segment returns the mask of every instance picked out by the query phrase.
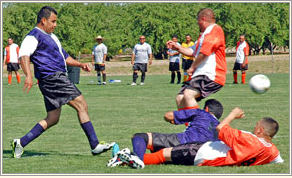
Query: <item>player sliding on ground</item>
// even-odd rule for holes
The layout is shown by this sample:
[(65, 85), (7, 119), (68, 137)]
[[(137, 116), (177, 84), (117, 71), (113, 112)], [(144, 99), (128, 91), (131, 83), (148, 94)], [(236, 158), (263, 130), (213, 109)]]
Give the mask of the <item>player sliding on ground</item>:
[(197, 102), (220, 90), (224, 86), (226, 78), (226, 74), (227, 68), (225, 54), (225, 40), (224, 33), (221, 27), (215, 23), (215, 13), (209, 8), (200, 10), (197, 14), (197, 19), (201, 34), (197, 41), (197, 45), (189, 48), (184, 48), (178, 45), (172, 41), (168, 41), (167, 44), (168, 48), (179, 51), (181, 54), (195, 57), (194, 61), (191, 66), (187, 71), (191, 77), (182, 87), (179, 93), (176, 98), (177, 108), (180, 109), (184, 109), (197, 108), (198, 106)]
[[(240, 119), (244, 117), (244, 112), (239, 108), (235, 108), (216, 128), (219, 134), (219, 139), (222, 141), (209, 141), (205, 143), (196, 142), (184, 144), (177, 146), (162, 149), (153, 153), (141, 155), (130, 153), (130, 149), (126, 148), (117, 153), (117, 158), (125, 164), (137, 169), (141, 169), (145, 167), (145, 165), (153, 165), (169, 162), (173, 164), (182, 165), (209, 166), (246, 166), (261, 165), (271, 163), (283, 163), (284, 161), (280, 155), (280, 153), (276, 147), (272, 142), (272, 139), (279, 129), (278, 123), (273, 118), (266, 117), (259, 120), (254, 128), (253, 134), (249, 132), (241, 131), (233, 128), (229, 125), (236, 119)], [(137, 146), (133, 144), (133, 150), (137, 150)]]

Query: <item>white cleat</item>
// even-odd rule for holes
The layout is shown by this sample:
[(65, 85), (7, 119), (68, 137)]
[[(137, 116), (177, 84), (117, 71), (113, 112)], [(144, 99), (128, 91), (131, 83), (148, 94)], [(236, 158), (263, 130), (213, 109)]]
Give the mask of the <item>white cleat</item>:
[(110, 167), (115, 167), (123, 164), (123, 162), (116, 156), (114, 157), (108, 161), (107, 166)]
[(11, 143), (12, 149), (12, 154), (13, 158), (20, 158), (23, 153), (23, 148), (20, 143), (20, 139), (13, 139)]
[(96, 156), (94, 155), (98, 155), (111, 149), (115, 143), (115, 142), (110, 143), (100, 142), (96, 147), (95, 149), (91, 150), (92, 154), (92, 155)]
[(144, 85), (146, 83), (140, 83), (140, 85)]
[(131, 85), (134, 86), (138, 85), (137, 84), (133, 82)]
[(117, 157), (123, 162), (127, 164), (131, 167), (137, 169), (143, 169), (145, 166), (144, 162), (137, 156), (132, 154), (130, 154), (130, 150), (127, 148), (126, 148), (122, 150), (117, 153)]

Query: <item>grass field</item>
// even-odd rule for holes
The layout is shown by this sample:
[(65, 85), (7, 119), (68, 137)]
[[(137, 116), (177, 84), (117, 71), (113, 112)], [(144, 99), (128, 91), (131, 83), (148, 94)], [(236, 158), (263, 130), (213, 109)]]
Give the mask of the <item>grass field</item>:
[[(3, 145), (3, 174), (21, 174), (32, 173), (39, 174), (46, 173), (50, 174), (57, 173), (80, 174), (90, 173), (95, 174), (165, 174), (207, 174), (211, 175), (236, 173), (245, 174), (288, 174), (290, 162), (289, 157), (290, 151), (289, 88), (289, 73), (273, 73), (267, 75), (273, 84), (267, 93), (260, 95), (250, 92), (248, 85), (232, 85), (232, 75), (227, 75), (227, 83), (219, 92), (209, 97), (218, 99), (224, 106), (223, 118), (236, 106), (241, 107), (247, 115), (244, 119), (235, 121), (232, 126), (236, 128), (248, 131), (253, 131), (254, 126), (261, 117), (268, 116), (275, 118), (280, 123), (280, 129), (273, 141), (280, 151), (285, 163), (248, 167), (203, 167), (168, 165), (155, 165), (147, 166), (142, 170), (135, 170), (125, 166), (113, 168), (105, 167), (111, 156), (111, 152), (104, 153), (99, 156), (93, 157), (90, 152), (90, 148), (86, 137), (79, 124), (75, 111), (68, 106), (63, 106), (59, 124), (50, 129), (26, 147), (22, 159), (12, 159), (10, 144), (11, 139), (20, 137), (27, 133), (46, 114), (41, 93), (36, 85), (32, 88), (29, 94), (22, 92), (23, 83), (19, 85), (15, 83), (8, 87), (5, 77), (3, 83), (3, 133), (2, 137)], [(95, 76), (82, 76), (78, 85), (89, 105), (89, 112), (92, 122), (95, 127), (99, 140), (112, 141), (118, 142), (121, 148), (128, 147), (132, 149), (130, 138), (132, 134), (139, 132), (159, 132), (170, 133), (183, 131), (184, 126), (175, 126), (165, 122), (162, 117), (166, 111), (174, 110), (176, 106), (174, 99), (181, 85), (169, 85), (169, 75), (149, 75), (146, 79), (146, 86), (130, 86), (132, 76), (108, 76), (108, 79), (121, 79), (122, 83), (115, 83), (104, 86), (98, 86), (90, 82), (95, 80)], [(252, 74), (247, 74), (247, 81), (251, 78)], [(198, 104), (203, 106), (204, 100)]]

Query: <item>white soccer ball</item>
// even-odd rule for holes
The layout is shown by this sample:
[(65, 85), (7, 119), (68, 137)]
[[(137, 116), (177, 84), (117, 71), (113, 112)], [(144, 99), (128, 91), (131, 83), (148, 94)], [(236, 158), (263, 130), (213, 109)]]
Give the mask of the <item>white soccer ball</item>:
[(250, 79), (249, 84), (251, 91), (256, 92), (254, 93), (260, 94), (265, 93), (270, 87), (271, 83), (269, 79), (266, 75), (260, 74), (254, 76)]

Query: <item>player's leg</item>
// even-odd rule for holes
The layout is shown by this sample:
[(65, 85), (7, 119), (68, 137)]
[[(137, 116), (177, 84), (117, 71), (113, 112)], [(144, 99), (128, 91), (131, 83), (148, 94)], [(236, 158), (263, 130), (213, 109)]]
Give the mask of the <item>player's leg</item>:
[(175, 71), (171, 71), (171, 82), (169, 83), (173, 84), (175, 79)]
[(106, 74), (105, 70), (102, 70), (101, 73), (102, 73), (103, 81), (103, 85), (106, 85)]
[(242, 84), (245, 84), (246, 76), (246, 71), (245, 70), (241, 70), (241, 76)]
[(11, 85), (12, 81), (12, 71), (8, 71), (8, 84)]
[(132, 85), (138, 85), (136, 83), (138, 76), (138, 70), (134, 70), (133, 73), (133, 81)]
[[(181, 75), (180, 70), (177, 70), (177, 84), (180, 84), (181, 80)], [(179, 65), (178, 64), (178, 66), (179, 66)]]
[(140, 69), (142, 74), (141, 75), (141, 84), (139, 85), (144, 85), (144, 82), (146, 77), (147, 67), (147, 63), (143, 64), (142, 63)]
[(198, 106), (198, 104), (196, 100), (196, 98), (198, 98), (201, 94), (198, 90), (193, 88), (194, 89), (186, 89), (185, 88), (183, 97), (184, 103), (184, 108), (194, 108)]
[(183, 99), (184, 95), (183, 94), (179, 94), (176, 96), (176, 100), (177, 108), (180, 109), (185, 108), (185, 104)]
[(19, 73), (17, 69), (15, 72), (15, 73), (18, 84), (21, 82), (21, 78)]
[(97, 84), (100, 85), (101, 83), (101, 75), (100, 71), (97, 71)]
[[(132, 141), (133, 151), (143, 162), (144, 155), (146, 151), (146, 149), (148, 146), (150, 139), (148, 135), (150, 134), (148, 133), (137, 133), (132, 136)], [(152, 141), (151, 142), (152, 144)]]

